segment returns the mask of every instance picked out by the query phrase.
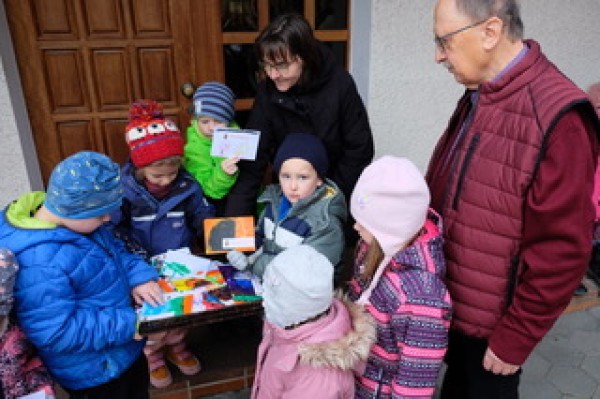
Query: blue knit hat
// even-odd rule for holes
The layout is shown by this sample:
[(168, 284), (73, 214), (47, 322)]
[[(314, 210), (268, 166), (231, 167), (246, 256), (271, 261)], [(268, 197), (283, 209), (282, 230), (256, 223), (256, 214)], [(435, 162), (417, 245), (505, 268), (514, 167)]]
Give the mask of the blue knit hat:
[(82, 151), (67, 158), (57, 165), (51, 174), (44, 204), (47, 209), (57, 216), (69, 219), (86, 219), (101, 216), (109, 213), (120, 206), (123, 198), (123, 189), (121, 183), (119, 166), (104, 154), (88, 151)]
[(205, 116), (211, 117), (228, 124), (234, 119), (235, 112), (234, 105), (234, 94), (230, 88), (224, 84), (216, 81), (205, 83), (197, 88), (193, 96), (193, 111), (192, 113), (194, 117)]
[(303, 133), (293, 133), (286, 136), (284, 140), (279, 147), (275, 156), (273, 166), (276, 173), (278, 173), (283, 163), (287, 160), (293, 158), (299, 158), (308, 161), (313, 167), (321, 178), (326, 177), (329, 166), (328, 158), (326, 150), (320, 139), (314, 135)]

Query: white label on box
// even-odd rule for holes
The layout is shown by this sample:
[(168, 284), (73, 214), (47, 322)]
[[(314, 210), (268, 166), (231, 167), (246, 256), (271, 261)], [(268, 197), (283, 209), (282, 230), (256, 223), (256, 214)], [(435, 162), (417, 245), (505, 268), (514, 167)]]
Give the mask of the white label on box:
[(255, 243), (254, 237), (240, 237), (238, 238), (223, 238), (222, 243), (222, 248), (227, 249), (244, 248), (253, 247)]

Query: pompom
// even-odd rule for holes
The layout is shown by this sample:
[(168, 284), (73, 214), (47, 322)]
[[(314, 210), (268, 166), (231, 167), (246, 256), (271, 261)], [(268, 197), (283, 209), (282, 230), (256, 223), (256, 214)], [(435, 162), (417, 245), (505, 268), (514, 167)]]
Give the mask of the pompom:
[(147, 99), (143, 99), (135, 102), (130, 106), (129, 113), (129, 122), (139, 122), (148, 121), (154, 119), (164, 119), (163, 110), (162, 105), (154, 100)]

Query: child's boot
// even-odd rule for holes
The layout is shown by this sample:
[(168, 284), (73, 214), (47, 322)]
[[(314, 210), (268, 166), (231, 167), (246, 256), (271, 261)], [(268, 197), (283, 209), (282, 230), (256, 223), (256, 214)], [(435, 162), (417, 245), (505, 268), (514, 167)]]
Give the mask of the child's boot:
[(166, 365), (163, 352), (159, 351), (152, 354), (147, 355), (150, 378), (151, 385), (157, 388), (164, 388), (168, 386), (172, 383), (172, 377), (167, 365)]
[(188, 375), (193, 375), (199, 372), (201, 368), (199, 360), (190, 352), (186, 348), (184, 342), (171, 346), (167, 346), (166, 356), (167, 360), (175, 365), (180, 369), (183, 374)]

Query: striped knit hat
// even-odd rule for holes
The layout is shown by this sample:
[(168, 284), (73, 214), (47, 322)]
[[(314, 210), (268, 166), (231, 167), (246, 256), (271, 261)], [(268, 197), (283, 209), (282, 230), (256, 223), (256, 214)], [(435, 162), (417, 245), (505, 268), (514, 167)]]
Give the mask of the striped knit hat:
[(205, 83), (197, 88), (193, 96), (193, 101), (192, 114), (194, 117), (205, 116), (211, 117), (225, 123), (231, 122), (234, 118), (235, 111), (234, 106), (234, 94), (229, 87), (222, 83), (214, 81)]

